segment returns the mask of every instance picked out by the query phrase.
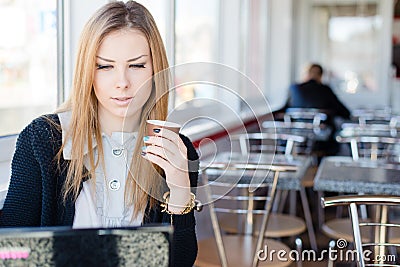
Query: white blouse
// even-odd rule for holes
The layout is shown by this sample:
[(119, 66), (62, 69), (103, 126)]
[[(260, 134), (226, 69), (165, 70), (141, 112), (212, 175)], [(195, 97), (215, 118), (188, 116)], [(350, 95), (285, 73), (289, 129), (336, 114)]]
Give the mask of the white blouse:
[[(132, 222), (133, 206), (126, 206), (124, 195), (126, 180), (136, 141), (137, 132), (130, 133), (126, 132), (113, 132), (111, 137), (104, 133), (102, 135), (105, 169), (99, 164), (95, 171), (96, 177), (96, 183), (92, 180), (85, 181), (75, 204), (75, 212), (73, 228), (113, 227), (128, 226), (136, 226), (140, 225), (143, 219), (143, 214), (139, 214)], [(58, 113), (61, 125), (64, 145), (63, 155), (66, 160), (71, 159), (71, 151), (72, 145), (71, 140), (65, 140), (65, 133), (69, 128), (71, 112)], [(88, 170), (90, 166), (87, 155), (88, 149), (87, 144), (84, 149), (85, 157), (85, 166)], [(98, 155), (97, 145), (95, 141), (92, 148), (96, 159)]]

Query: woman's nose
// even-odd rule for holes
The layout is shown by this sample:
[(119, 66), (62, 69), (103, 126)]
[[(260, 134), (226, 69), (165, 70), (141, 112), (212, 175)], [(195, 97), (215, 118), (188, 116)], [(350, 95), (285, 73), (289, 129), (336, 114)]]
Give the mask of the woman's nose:
[(119, 71), (117, 76), (116, 87), (119, 89), (125, 89), (129, 87), (130, 85), (130, 81), (128, 76), (125, 70), (120, 70), (122, 71)]

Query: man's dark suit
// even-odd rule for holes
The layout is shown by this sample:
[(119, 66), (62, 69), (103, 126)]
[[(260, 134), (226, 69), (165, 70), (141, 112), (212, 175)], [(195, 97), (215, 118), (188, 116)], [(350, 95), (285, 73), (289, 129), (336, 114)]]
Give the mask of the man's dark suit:
[(286, 108), (314, 108), (328, 110), (330, 115), (333, 117), (339, 116), (348, 119), (350, 115), (349, 110), (344, 106), (333, 92), (331, 88), (314, 80), (309, 81), (301, 84), (291, 85), (290, 90), (289, 98), (287, 103)]

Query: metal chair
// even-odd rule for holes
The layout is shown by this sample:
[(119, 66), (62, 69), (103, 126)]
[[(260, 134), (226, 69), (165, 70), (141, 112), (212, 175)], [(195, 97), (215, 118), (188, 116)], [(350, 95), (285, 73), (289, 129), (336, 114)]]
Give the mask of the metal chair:
[[(270, 224), (265, 234), (270, 237), (297, 237), (307, 229), (312, 248), (316, 250), (317, 248), (315, 234), (313, 228), (311, 215), (309, 211), (309, 206), (304, 187), (302, 187), (297, 191), (292, 190), (290, 198), (290, 214), (286, 214), (282, 213), (288, 194), (289, 190), (277, 190), (277, 194), (270, 220)], [(283, 154), (290, 159), (296, 157), (296, 152), (298, 147), (304, 145), (306, 138), (302, 136), (282, 133), (251, 133), (247, 134), (231, 135), (232, 144), (238, 141), (240, 148), (240, 152), (244, 155), (255, 153), (264, 153)], [(296, 211), (296, 193), (299, 191), (305, 217), (305, 221), (294, 215)], [(223, 222), (222, 226), (227, 229), (232, 229), (230, 221), (228, 218), (227, 223)], [(256, 225), (259, 219), (255, 216)], [(297, 238), (297, 242), (302, 241)]]
[(318, 141), (326, 141), (330, 138), (332, 131), (330, 127), (325, 124), (315, 124), (311, 122), (296, 122), (274, 121), (264, 121), (262, 124), (262, 131), (268, 133), (286, 134), (305, 137), (307, 141), (300, 143), (298, 143), (295, 149), (292, 153), (296, 155), (309, 155), (314, 157), (315, 166), (317, 162), (317, 158), (319, 154), (315, 146)]
[[(195, 264), (197, 267), (207, 266), (287, 266), (292, 262), (288, 261), (280, 261), (276, 258), (259, 261), (261, 252), (266, 246), (269, 250), (282, 251), (289, 254), (290, 249), (281, 242), (270, 239), (265, 239), (263, 235), (254, 236), (252, 221), (253, 214), (263, 214), (260, 229), (259, 227), (258, 232), (266, 232), (276, 191), (279, 174), (282, 172), (297, 170), (292, 166), (283, 166), (247, 164), (236, 164), (214, 163), (202, 171), (202, 181), (207, 198), (206, 200), (209, 209), (215, 240), (214, 238), (198, 241), (199, 252)], [(223, 234), (217, 216), (217, 212), (241, 214), (245, 215), (248, 232), (235, 234)], [(250, 177), (242, 174), (244, 172), (265, 172), (265, 181), (258, 183), (253, 183)], [(247, 203), (244, 208), (224, 207), (219, 203), (223, 201), (238, 201)], [(263, 196), (256, 195), (254, 189), (256, 188), (268, 188), (268, 194)], [(265, 202), (263, 209), (256, 209), (255, 201), (261, 201)], [(238, 195), (236, 191), (232, 194), (233, 189), (238, 189), (244, 194)], [(273, 172), (273, 178), (269, 174)]]
[[(400, 141), (400, 139), (390, 137), (370, 136), (336, 136), (337, 142), (350, 144), (352, 157), (354, 161), (361, 161), (365, 164), (369, 164), (373, 161), (378, 163), (378, 162), (399, 162), (399, 153), (397, 148)], [(350, 241), (352, 240), (351, 225), (350, 218), (346, 217), (342, 218), (340, 215), (342, 214), (342, 206), (338, 206), (337, 211), (337, 217), (326, 221), (320, 225), (322, 232), (329, 237), (335, 239), (341, 238)], [(362, 205), (360, 207), (360, 214), (364, 221), (368, 220), (368, 209)], [(360, 191), (360, 197), (364, 194)], [(344, 195), (339, 197), (345, 197)]]
[[(395, 206), (400, 207), (400, 197), (396, 196), (378, 195), (348, 195), (346, 196), (341, 196), (322, 198), (321, 203), (322, 207), (327, 207), (348, 206), (351, 219), (352, 233), (352, 240), (355, 244), (357, 260), (358, 267), (371, 266), (400, 266), (400, 258), (398, 258), (398, 252), (400, 249), (400, 224), (389, 220), (389, 207)], [(363, 204), (374, 208), (375, 216), (367, 221), (359, 217), (360, 208)]]
[[(279, 120), (283, 118), (283, 122), (289, 127), (293, 134), (304, 136), (305, 131), (309, 133), (305, 136), (308, 138), (307, 144), (308, 151), (305, 152), (311, 154), (315, 160), (315, 164), (317, 164), (319, 159), (329, 153), (332, 148), (331, 141), (332, 137), (333, 127), (331, 120), (328, 115), (331, 113), (329, 110), (312, 108), (287, 108), (283, 114), (278, 113), (275, 117)], [(282, 126), (281, 122), (277, 122), (276, 129), (280, 131)], [(265, 130), (264, 124), (263, 126)]]

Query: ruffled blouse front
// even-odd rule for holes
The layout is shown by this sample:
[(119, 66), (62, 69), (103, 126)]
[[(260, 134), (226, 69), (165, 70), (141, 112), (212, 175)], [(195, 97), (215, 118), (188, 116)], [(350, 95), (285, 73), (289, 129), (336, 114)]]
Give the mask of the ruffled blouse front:
[[(137, 132), (113, 132), (111, 136), (103, 133), (102, 138), (104, 157), (104, 168), (100, 163), (95, 171), (96, 178), (94, 184), (94, 179), (83, 182), (83, 186), (75, 204), (75, 213), (73, 225), (74, 228), (109, 227), (132, 226), (136, 226), (140, 225), (143, 219), (143, 214), (140, 214), (132, 221), (133, 207), (125, 205), (125, 198), (124, 193), (130, 165), (137, 137)], [(64, 140), (64, 134), (69, 124), (70, 111), (59, 114), (63, 135), (64, 146), (63, 155), (65, 159), (70, 158), (72, 145), (70, 140)], [(85, 148), (85, 167), (89, 169), (90, 167), (87, 155), (88, 147)], [(92, 148), (96, 159), (98, 155), (97, 143)]]

